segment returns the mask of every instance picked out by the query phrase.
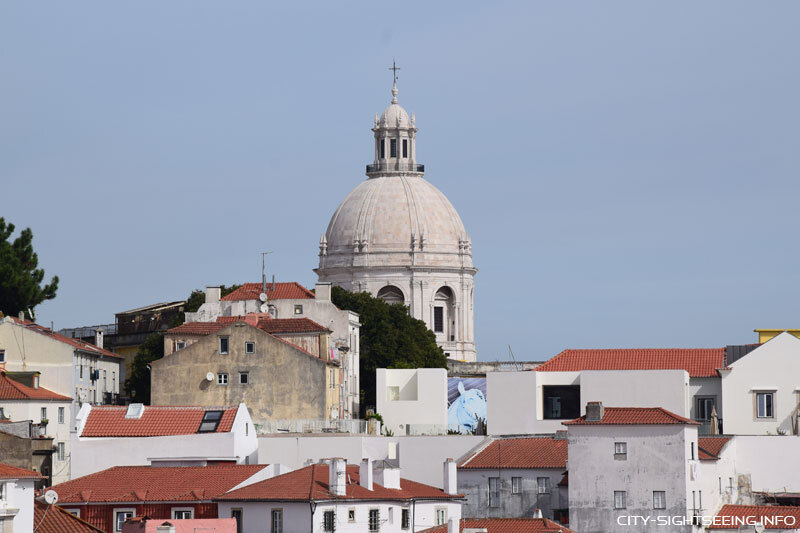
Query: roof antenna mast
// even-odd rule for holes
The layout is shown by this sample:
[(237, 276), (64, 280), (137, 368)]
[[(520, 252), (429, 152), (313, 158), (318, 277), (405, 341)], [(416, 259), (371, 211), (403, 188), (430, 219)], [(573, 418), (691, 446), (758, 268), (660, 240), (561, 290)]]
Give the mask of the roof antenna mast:
[(266, 252), (261, 252), (262, 262), (262, 293), (266, 293), (267, 288), (266, 290), (267, 285), (265, 269), (265, 256), (271, 254), (271, 250)]

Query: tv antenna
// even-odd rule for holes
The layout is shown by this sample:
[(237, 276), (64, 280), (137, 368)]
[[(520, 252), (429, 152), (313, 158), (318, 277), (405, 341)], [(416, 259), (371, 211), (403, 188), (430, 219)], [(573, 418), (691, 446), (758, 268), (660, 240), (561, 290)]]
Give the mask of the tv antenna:
[(516, 370), (519, 370), (519, 366), (517, 363), (510, 344), (508, 344), (508, 348), (510, 356), (511, 359), (514, 364)]
[(269, 251), (265, 251), (267, 252), (261, 252), (262, 264), (262, 294), (266, 294), (266, 285), (267, 287), (265, 268), (265, 256), (270, 254), (273, 252)]

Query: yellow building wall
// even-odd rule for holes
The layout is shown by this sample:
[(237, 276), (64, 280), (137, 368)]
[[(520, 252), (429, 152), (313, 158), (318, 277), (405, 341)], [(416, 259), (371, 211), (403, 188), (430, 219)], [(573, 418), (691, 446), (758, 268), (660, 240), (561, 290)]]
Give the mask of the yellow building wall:
[(754, 329), (758, 336), (758, 343), (762, 344), (770, 340), (780, 334), (780, 333), (787, 332), (796, 337), (800, 339), (800, 329)]

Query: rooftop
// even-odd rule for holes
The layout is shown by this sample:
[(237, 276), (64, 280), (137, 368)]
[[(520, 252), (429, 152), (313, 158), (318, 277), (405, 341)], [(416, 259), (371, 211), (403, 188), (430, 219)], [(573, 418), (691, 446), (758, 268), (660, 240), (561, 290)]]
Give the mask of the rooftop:
[(439, 488), (405, 479), (400, 480), (400, 489), (388, 489), (374, 482), (372, 491), (359, 485), (359, 465), (346, 465), (347, 481), (345, 496), (336, 496), (329, 491), (329, 468), (327, 464), (315, 464), (229, 492), (214, 499), (232, 501), (301, 501), (338, 499), (339, 500), (369, 500), (458, 499), (464, 496), (447, 494)]
[(117, 359), (121, 359), (121, 356), (107, 350), (98, 347), (94, 345), (75, 338), (71, 338), (52, 331), (48, 328), (27, 320), (23, 320), (13, 317), (6, 317), (0, 320), (1, 323), (6, 320), (10, 320), (17, 325), (25, 327), (27, 329), (52, 338), (57, 341), (62, 342), (82, 351), (96, 355)]
[(166, 333), (173, 334), (207, 335), (215, 333), (227, 325), (239, 322), (244, 322), (274, 335), (297, 333), (322, 333), (331, 332), (327, 328), (307, 318), (293, 318), (275, 319), (262, 314), (243, 316), (222, 316), (217, 318), (215, 322), (188, 322), (170, 329)]
[[(266, 295), (268, 300), (295, 299), (315, 299), (315, 294), (297, 282), (278, 282), (276, 283), (267, 283)], [(242, 286), (220, 299), (223, 301), (254, 300), (258, 300), (263, 288), (262, 283), (244, 283)]]
[(464, 461), (459, 465), (459, 469), (494, 469), (503, 468), (526, 469), (566, 469), (568, 443), (566, 439), (556, 439), (552, 437), (521, 437), (519, 438), (506, 438), (496, 439)]
[(701, 460), (718, 460), (722, 449), (730, 441), (731, 437), (702, 437), (698, 438), (698, 458)]
[(118, 466), (62, 483), (51, 488), (59, 494), (59, 504), (72, 503), (146, 502), (183, 502), (208, 501), (232, 489), (267, 467), (269, 465), (226, 465), (180, 467)]
[(215, 430), (207, 432), (227, 433), (231, 431), (238, 407), (156, 406), (144, 406), (140, 418), (127, 418), (128, 406), (93, 406), (90, 411), (80, 437), (146, 437), (197, 434), (206, 412), (222, 411), (222, 416)]
[[(460, 520), (459, 531), (462, 531), (467, 528), (485, 528), (491, 533), (574, 533), (572, 530), (554, 521), (544, 518), (466, 518)], [(421, 533), (447, 533), (447, 525), (443, 525), (423, 530)]]
[(42, 387), (34, 388), (25, 385), (16, 381), (7, 375), (7, 372), (0, 371), (0, 400), (29, 400), (52, 401), (61, 401), (72, 402), (70, 397), (58, 394)]
[(35, 500), (34, 515), (34, 524), (36, 524), (36, 533), (103, 533), (103, 531), (76, 517), (70, 513), (56, 505), (51, 506), (45, 503)]
[(563, 423), (565, 425), (691, 425), (696, 426), (700, 424), (659, 407), (649, 408), (605, 407), (602, 419), (598, 421), (586, 421), (586, 415)]
[(44, 477), (37, 472), (17, 467), (4, 463), (0, 463), (0, 479), (40, 479)]
[(708, 527), (709, 530), (722, 529), (737, 530), (740, 525), (761, 522), (767, 530), (795, 530), (796, 524), (800, 524), (800, 507), (792, 506), (754, 506), (725, 504), (714, 519), (714, 523)]
[(537, 371), (571, 371), (594, 370), (660, 370), (679, 369), (686, 370), (690, 377), (718, 377), (717, 369), (725, 368), (725, 348), (676, 348), (672, 349), (566, 349), (535, 369)]

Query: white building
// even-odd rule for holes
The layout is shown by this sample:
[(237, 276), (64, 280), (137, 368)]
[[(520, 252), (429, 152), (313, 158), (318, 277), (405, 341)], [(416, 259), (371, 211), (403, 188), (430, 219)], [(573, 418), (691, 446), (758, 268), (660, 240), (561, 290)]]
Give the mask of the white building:
[(130, 405), (126, 407), (108, 406), (93, 406), (86, 404), (77, 415), (77, 432), (72, 435), (72, 479), (117, 466), (130, 466), (160, 464), (199, 466), (220, 461), (232, 461), (239, 464), (258, 464), (258, 440), (248, 411), (244, 403), (234, 407), (194, 407)]
[[(660, 408), (633, 408), (605, 407), (600, 402), (590, 402), (583, 417), (566, 423), (568, 434), (570, 528), (583, 533), (601, 533), (626, 530), (655, 533), (692, 532), (692, 517), (708, 514), (709, 508), (698, 479), (699, 469), (697, 423)], [(661, 524), (658, 517), (684, 517), (682, 524)], [(651, 520), (646, 524), (637, 517), (646, 517)]]
[(447, 408), (448, 393), (447, 386), (447, 370), (442, 368), (392, 369), (380, 369), (376, 370), (376, 409), (383, 419), (384, 425), (395, 435), (429, 435), (446, 434), (448, 429)]
[(329, 282), (352, 291), (366, 291), (389, 302), (406, 305), (413, 317), (423, 320), (435, 334), (437, 341), (449, 358), (470, 361), (476, 361), (474, 334), (474, 276), (477, 271), (472, 262), (471, 240), (455, 208), (439, 190), (423, 178), (424, 166), (417, 163), (416, 127), (414, 119), (398, 104), (396, 82), (391, 104), (374, 123), (374, 162), (366, 166), (367, 179), (350, 192), (335, 211), (319, 244), (319, 266), (316, 270), (320, 282)]
[(72, 415), (76, 414), (82, 403), (102, 403), (106, 393), (119, 394), (121, 357), (107, 350), (79, 340), (66, 337), (37, 324), (11, 317), (0, 318), (0, 363), (5, 362), (6, 368), (9, 372), (40, 372), (40, 385), (56, 393), (71, 397), (73, 401)]
[[(186, 313), (186, 322), (215, 322), (219, 317), (230, 316), (243, 316), (254, 313), (268, 312), (275, 318), (307, 318), (331, 330), (332, 347), (338, 352), (338, 360), (342, 361), (342, 375), (340, 395), (343, 406), (342, 418), (358, 418), (360, 406), (359, 356), (360, 326), (358, 314), (351, 311), (338, 309), (331, 300), (331, 285), (324, 283), (318, 283), (313, 293), (296, 282), (272, 282), (266, 284), (266, 292), (262, 283), (244, 283), (240, 288), (221, 298), (219, 287), (207, 287), (206, 292), (206, 300), (196, 313)], [(262, 302), (262, 292), (265, 296)]]
[(261, 533), (266, 530), (278, 533), (312, 533), (333, 531), (358, 533), (377, 532), (387, 533), (414, 532), (446, 523), (451, 519), (461, 520), (461, 497), (456, 491), (456, 464), (452, 459), (444, 463), (442, 489), (401, 478), (400, 469), (387, 462), (375, 464), (367, 458), (358, 465), (348, 465), (344, 459), (336, 458), (324, 463), (316, 464), (235, 490), (214, 499), (219, 503), (219, 516), (231, 516), (235, 512), (241, 513), (244, 533)]
[(35, 472), (0, 463), (0, 532), (10, 532), (25, 533), (32, 532), (34, 527), (34, 484), (43, 476)]
[(39, 386), (40, 377), (38, 372), (21, 373), (17, 375), (0, 370), (0, 417), (16, 421), (24, 421), (29, 420), (45, 428), (42, 436), (52, 437), (55, 450), (53, 455), (50, 475), (53, 485), (70, 479), (70, 428), (72, 398), (58, 394)]

